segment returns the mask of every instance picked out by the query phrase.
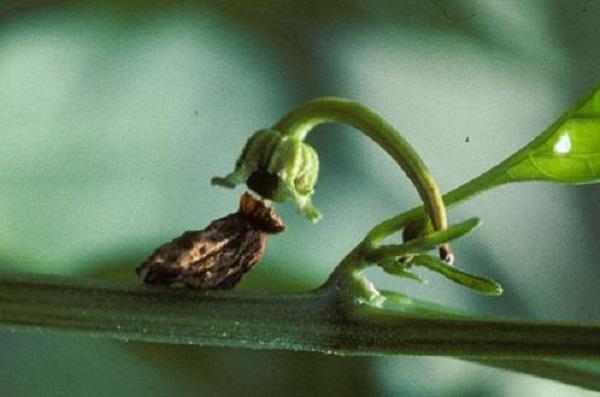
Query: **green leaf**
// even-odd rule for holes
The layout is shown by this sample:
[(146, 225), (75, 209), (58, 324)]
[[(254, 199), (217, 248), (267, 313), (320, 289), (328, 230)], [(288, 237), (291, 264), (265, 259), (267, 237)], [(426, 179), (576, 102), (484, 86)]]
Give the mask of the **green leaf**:
[[(582, 184), (600, 182), (600, 85), (597, 85), (594, 89), (580, 100), (542, 133), (524, 147), (494, 167), (444, 195), (443, 200), (447, 207), (452, 207), (466, 201), (487, 190), (507, 183), (538, 180), (559, 183)], [(421, 206), (377, 224), (368, 234), (366, 239), (379, 240), (420, 221), (426, 214)]]
[(402, 244), (383, 245), (370, 251), (366, 254), (366, 258), (370, 261), (377, 263), (381, 262), (387, 259), (413, 253), (418, 253), (432, 249), (442, 244), (459, 238), (469, 233), (482, 223), (478, 218), (471, 218), (456, 225), (451, 225), (446, 229), (434, 232), (425, 236), (414, 239)]
[(536, 180), (577, 184), (596, 182), (600, 177), (600, 86), (598, 86), (562, 116), (543, 133), (514, 156), (507, 164), (505, 171), (512, 181)]
[(502, 288), (500, 284), (490, 279), (470, 274), (434, 257), (427, 255), (416, 255), (413, 259), (414, 262), (442, 275), (451, 280), (459, 284), (467, 287), (487, 295), (497, 296), (502, 294)]
[[(445, 195), (443, 200), (447, 206), (452, 206), (486, 190), (507, 183), (527, 181), (543, 181), (574, 184), (594, 183), (600, 181), (600, 84), (560, 117), (541, 134), (524, 147), (493, 168)], [(392, 224), (398, 223), (392, 220)]]

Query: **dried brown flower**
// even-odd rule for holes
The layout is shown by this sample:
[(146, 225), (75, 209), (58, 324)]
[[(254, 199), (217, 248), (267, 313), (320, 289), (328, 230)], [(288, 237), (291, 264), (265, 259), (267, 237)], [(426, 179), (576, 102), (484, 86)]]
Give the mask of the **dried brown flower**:
[(181, 283), (190, 287), (204, 289), (229, 289), (239, 282), (243, 274), (253, 268), (262, 257), (264, 253), (267, 234), (281, 233), (285, 228), (283, 221), (264, 201), (255, 198), (247, 192), (241, 196), (239, 211), (214, 221), (201, 231), (188, 231), (170, 242), (161, 246), (135, 270), (145, 283), (168, 285), (175, 283)]

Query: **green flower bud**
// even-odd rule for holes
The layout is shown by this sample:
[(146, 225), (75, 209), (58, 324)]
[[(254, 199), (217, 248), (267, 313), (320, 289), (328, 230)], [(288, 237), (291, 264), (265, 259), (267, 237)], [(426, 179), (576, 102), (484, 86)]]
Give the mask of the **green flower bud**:
[(222, 186), (232, 188), (238, 184), (245, 183), (251, 189), (265, 198), (278, 202), (293, 201), (301, 213), (314, 222), (320, 219), (321, 215), (312, 204), (311, 199), (318, 176), (319, 162), (317, 154), (315, 150), (296, 136), (284, 135), (276, 130), (267, 129), (256, 132), (247, 142), (236, 164), (234, 171), (223, 178), (213, 178), (211, 183)]

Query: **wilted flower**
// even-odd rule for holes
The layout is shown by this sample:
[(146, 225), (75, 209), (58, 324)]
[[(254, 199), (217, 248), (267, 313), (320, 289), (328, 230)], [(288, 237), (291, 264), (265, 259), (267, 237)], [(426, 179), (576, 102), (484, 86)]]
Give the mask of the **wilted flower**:
[(275, 234), (283, 231), (286, 227), (280, 217), (261, 200), (254, 198), (245, 192), (240, 201), (240, 211), (214, 221), (201, 231), (189, 231), (168, 243), (161, 246), (135, 270), (145, 283), (168, 285), (175, 283), (182, 283), (190, 287), (205, 289), (229, 289), (239, 282), (244, 273), (253, 268), (262, 257), (264, 253), (267, 234)]
[(236, 163), (235, 170), (224, 178), (213, 178), (211, 183), (231, 188), (241, 183), (246, 183), (248, 187), (267, 199), (280, 202), (289, 201), (294, 203), (302, 214), (314, 222), (320, 219), (321, 215), (312, 204), (311, 199), (318, 176), (319, 162), (317, 154), (315, 150), (296, 136), (281, 134), (278, 130), (267, 129), (256, 132), (247, 142), (239, 158)]

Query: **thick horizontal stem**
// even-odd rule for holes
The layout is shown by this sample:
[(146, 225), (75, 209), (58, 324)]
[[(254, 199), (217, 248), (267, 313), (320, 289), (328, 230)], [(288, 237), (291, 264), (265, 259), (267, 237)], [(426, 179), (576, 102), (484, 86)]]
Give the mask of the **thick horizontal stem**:
[(383, 354), (415, 354), (505, 358), (568, 357), (600, 358), (600, 325), (574, 325), (545, 322), (528, 322), (467, 317), (438, 313), (417, 314), (420, 303), (412, 302), (396, 311), (355, 304), (335, 285), (316, 291), (293, 295), (216, 292), (202, 292), (182, 289), (154, 288), (59, 277), (20, 275), (0, 277), (0, 326), (11, 329), (81, 331), (89, 335), (120, 339), (196, 345), (313, 351), (326, 353), (360, 355)]

